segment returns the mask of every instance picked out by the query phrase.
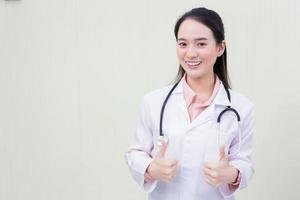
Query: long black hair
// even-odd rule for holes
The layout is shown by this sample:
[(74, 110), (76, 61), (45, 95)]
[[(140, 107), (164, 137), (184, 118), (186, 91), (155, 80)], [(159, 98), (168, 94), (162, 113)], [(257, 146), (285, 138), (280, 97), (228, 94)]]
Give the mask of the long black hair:
[[(174, 32), (176, 40), (178, 39), (178, 32), (179, 28), (183, 21), (187, 19), (192, 19), (197, 21), (207, 26), (213, 33), (213, 35), (217, 44), (221, 44), (222, 42), (225, 38), (224, 30), (224, 26), (221, 18), (215, 11), (207, 9), (203, 7), (199, 7), (201, 8), (195, 8), (183, 14), (177, 21), (174, 28)], [(225, 45), (225, 49), (222, 55), (223, 56), (218, 57), (215, 63), (213, 68), (214, 72), (219, 78), (222, 82), (223, 84), (226, 88), (230, 88), (230, 82), (228, 74), (227, 65), (227, 58), (226, 47)], [(179, 69), (175, 81), (177, 82), (184, 76), (185, 72), (185, 71), (181, 65), (179, 65)]]

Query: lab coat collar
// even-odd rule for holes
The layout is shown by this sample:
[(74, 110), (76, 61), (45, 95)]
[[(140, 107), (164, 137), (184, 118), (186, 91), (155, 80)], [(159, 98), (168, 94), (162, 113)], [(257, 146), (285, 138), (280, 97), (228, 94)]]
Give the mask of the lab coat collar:
[[(218, 91), (216, 96), (212, 103), (212, 104), (216, 105), (231, 106), (231, 104), (227, 96), (227, 94), (225, 88), (225, 87), (221, 81), (220, 86), (219, 91)], [(183, 96), (183, 79), (181, 79), (179, 83), (175, 89), (174, 90), (172, 94), (182, 94)]]
[(183, 84), (182, 86), (184, 79), (183, 81), (182, 77), (177, 86), (172, 93), (173, 94), (183, 94)]
[(227, 95), (225, 88), (225, 87), (222, 82), (221, 82), (219, 90), (213, 102), (213, 104), (217, 105), (230, 106), (231, 106), (231, 103), (228, 98)]

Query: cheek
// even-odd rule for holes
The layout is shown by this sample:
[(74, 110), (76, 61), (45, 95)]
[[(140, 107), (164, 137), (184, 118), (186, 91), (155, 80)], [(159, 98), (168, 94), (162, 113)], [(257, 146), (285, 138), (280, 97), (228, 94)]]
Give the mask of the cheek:
[(183, 59), (185, 53), (183, 52), (185, 51), (179, 48), (178, 49), (177, 47), (176, 52), (178, 59), (181, 59), (179, 60)]
[(216, 59), (218, 54), (216, 53), (218, 52), (213, 51), (208, 49), (208, 50), (203, 51), (201, 52), (202, 58), (206, 59), (208, 63), (209, 62), (214, 62)]

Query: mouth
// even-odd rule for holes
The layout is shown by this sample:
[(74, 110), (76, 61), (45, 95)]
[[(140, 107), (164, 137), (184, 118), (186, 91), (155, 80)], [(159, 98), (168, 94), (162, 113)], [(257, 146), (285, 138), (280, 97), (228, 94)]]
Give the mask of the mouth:
[(203, 61), (185, 61), (185, 62), (188, 66), (188, 67), (193, 69), (198, 67), (202, 62)]

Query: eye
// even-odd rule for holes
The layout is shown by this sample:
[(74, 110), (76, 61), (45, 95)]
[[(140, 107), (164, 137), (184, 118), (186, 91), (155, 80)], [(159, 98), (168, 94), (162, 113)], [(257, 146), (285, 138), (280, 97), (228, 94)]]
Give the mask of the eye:
[(184, 42), (180, 42), (179, 41), (178, 46), (182, 47), (186, 47), (188, 45)]
[(199, 47), (203, 47), (207, 45), (206, 43), (200, 42), (202, 43), (197, 43), (198, 48)]

